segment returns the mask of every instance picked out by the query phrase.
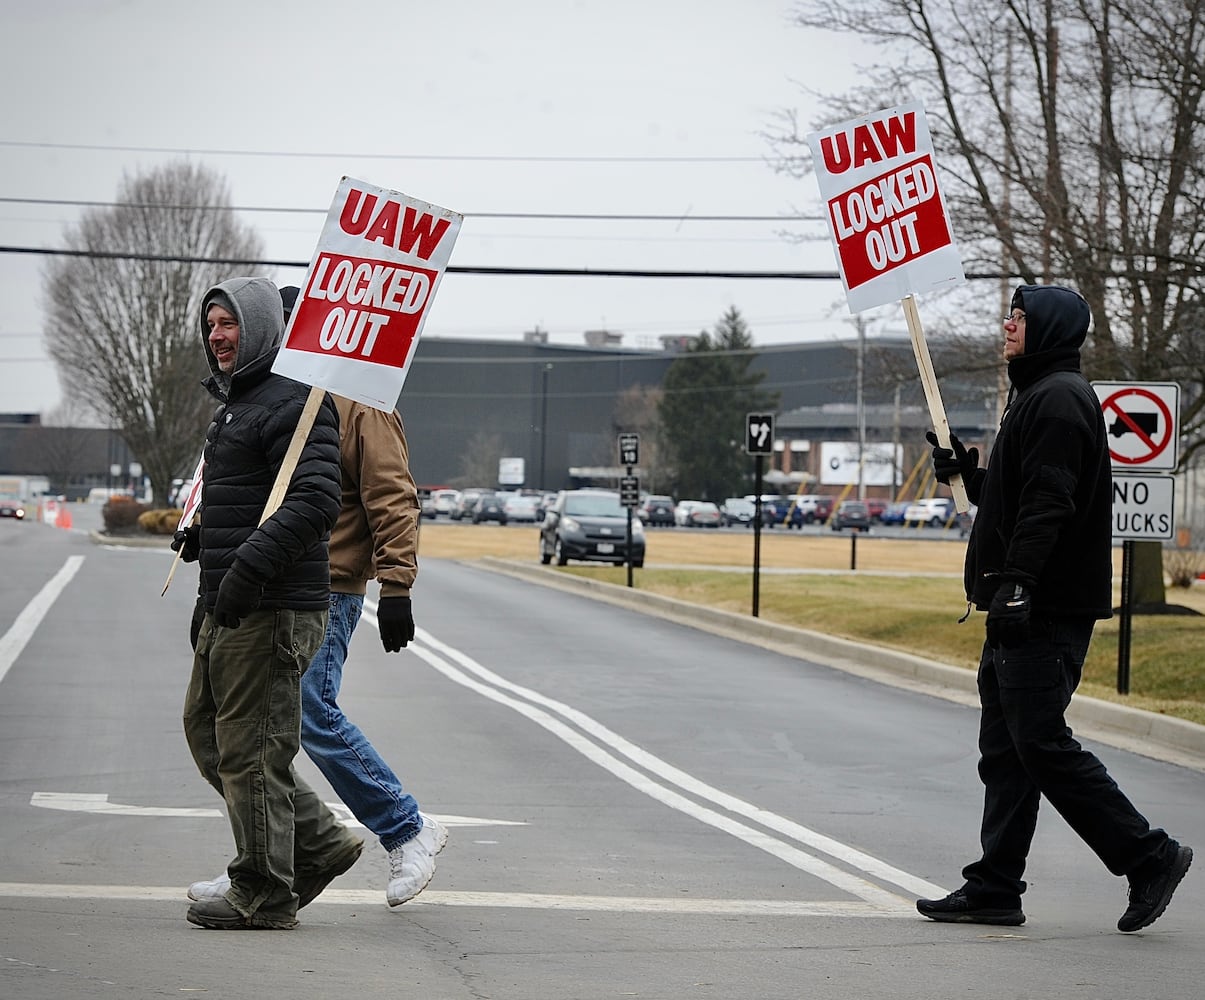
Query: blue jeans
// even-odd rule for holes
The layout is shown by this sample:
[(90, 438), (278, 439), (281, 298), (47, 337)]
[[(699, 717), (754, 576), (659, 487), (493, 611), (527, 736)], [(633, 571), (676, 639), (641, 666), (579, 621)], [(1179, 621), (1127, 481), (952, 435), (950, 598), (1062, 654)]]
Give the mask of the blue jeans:
[(981, 830), (982, 859), (963, 869), (969, 891), (985, 905), (1018, 906), (1026, 885), (1022, 877), (1036, 825), (1040, 798), (1044, 796), (1114, 875), (1128, 875), (1167, 855), (1172, 845), (1164, 830), (1153, 829), (1112, 779), (1102, 763), (1073, 737), (1064, 715), (1079, 681), (1095, 623), (1090, 618), (1033, 622), (1033, 636), (1019, 647), (994, 649), (984, 644), (978, 674), (981, 708), (979, 773), (986, 790)]
[(365, 827), (378, 837), (387, 852), (416, 836), (421, 829), (417, 801), (403, 789), (400, 781), (358, 727), (348, 719), (336, 702), (350, 641), (362, 613), (364, 596), (331, 592), (326, 637), (301, 679), (301, 740), (303, 748), (342, 801)]

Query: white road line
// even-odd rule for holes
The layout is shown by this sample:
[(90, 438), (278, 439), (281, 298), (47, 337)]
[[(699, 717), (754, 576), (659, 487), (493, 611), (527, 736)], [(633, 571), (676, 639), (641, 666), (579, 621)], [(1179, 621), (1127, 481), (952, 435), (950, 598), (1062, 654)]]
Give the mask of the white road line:
[(422, 645), (417, 644), (412, 647), (415, 653), (448, 678), (523, 715), (555, 735), (585, 757), (648, 796), (700, 821), (721, 830), (806, 872), (853, 896), (887, 909), (904, 906), (905, 900), (873, 884), (767, 834), (711, 810), (660, 784), (645, 774), (619, 760), (576, 731), (539, 708), (521, 701), (471, 678)]
[(4, 679), (10, 668), (22, 651), (57, 598), (82, 565), (84, 556), (70, 556), (59, 571), (25, 607), (8, 630), (0, 640), (0, 682)]
[[(203, 818), (222, 818), (226, 814), (218, 808), (196, 807), (139, 806), (110, 802), (107, 793), (78, 793), (34, 792), (30, 799), (30, 805), (39, 808), (104, 815)], [(432, 815), (443, 825), (449, 827), (474, 827), (527, 826), (525, 821), (506, 820), (445, 814)], [(345, 826), (361, 826), (342, 802), (327, 802), (326, 804)]]
[[(410, 648), (448, 678), (524, 714), (568, 743), (588, 758), (645, 793), (706, 823), (710, 824), (866, 900), (867, 889), (880, 894), (878, 887), (855, 877), (858, 888), (851, 887), (850, 877), (836, 868), (758, 831), (730, 820), (681, 797), (632, 769), (542, 712), (504, 696), (494, 688), (505, 690), (554, 712), (641, 767), (685, 791), (833, 857), (861, 871), (915, 895), (936, 898), (946, 895), (945, 889), (779, 815), (720, 791), (640, 748), (578, 710), (506, 680), (463, 653), (419, 628), (415, 637), (420, 641)], [(422, 648), (422, 643), (431, 647), (495, 687), (477, 684)], [(364, 617), (375, 627), (375, 605), (368, 601)]]
[[(452, 891), (427, 890), (406, 905), (405, 912), (428, 907), (460, 907), (567, 910), (622, 913), (648, 913), (689, 915), (871, 918), (918, 919), (914, 909), (860, 902), (686, 898), (618, 897), (558, 894)], [(176, 902), (187, 902), (184, 890), (178, 887), (64, 884), (0, 883), (0, 898)], [(385, 906), (384, 895), (380, 890), (344, 890), (327, 888), (311, 907), (317, 908), (324, 905)]]

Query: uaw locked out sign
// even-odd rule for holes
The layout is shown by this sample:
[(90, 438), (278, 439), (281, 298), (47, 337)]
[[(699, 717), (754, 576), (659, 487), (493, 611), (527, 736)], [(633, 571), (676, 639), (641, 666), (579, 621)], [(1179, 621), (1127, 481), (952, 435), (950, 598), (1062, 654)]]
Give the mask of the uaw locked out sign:
[(1174, 383), (1152, 383), (1094, 382), (1093, 386), (1100, 401), (1107, 431), (1113, 475), (1113, 539), (1118, 540), (1168, 540), (1174, 536), (1174, 479), (1168, 473), (1177, 465), (1179, 430), (1179, 386)]

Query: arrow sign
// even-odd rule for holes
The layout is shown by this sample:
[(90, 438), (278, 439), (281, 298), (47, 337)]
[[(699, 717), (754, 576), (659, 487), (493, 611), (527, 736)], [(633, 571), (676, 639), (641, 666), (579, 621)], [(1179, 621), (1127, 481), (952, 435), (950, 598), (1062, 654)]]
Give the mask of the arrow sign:
[(745, 442), (745, 452), (750, 455), (771, 455), (773, 451), (774, 437), (774, 414), (747, 414)]

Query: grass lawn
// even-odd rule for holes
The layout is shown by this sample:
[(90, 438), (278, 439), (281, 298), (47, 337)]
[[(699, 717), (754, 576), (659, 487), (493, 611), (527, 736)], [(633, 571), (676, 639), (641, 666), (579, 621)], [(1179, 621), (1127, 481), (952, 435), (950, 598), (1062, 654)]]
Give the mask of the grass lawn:
[[(967, 609), (960, 577), (964, 546), (958, 539), (943, 540), (931, 529), (918, 530), (916, 540), (859, 537), (855, 546), (849, 535), (815, 536), (775, 529), (761, 534), (759, 615), (763, 619), (906, 651), (948, 664), (974, 669), (983, 639), (983, 614), (977, 613), (963, 624), (957, 622)], [(1201, 616), (1169, 615), (1133, 617), (1129, 696), (1117, 695), (1118, 619), (1098, 624), (1080, 690), (1085, 694), (1205, 724), (1205, 584), (1190, 589), (1168, 588), (1167, 602), (1201, 612)], [(736, 612), (752, 613), (753, 533), (725, 533), (696, 529), (661, 529), (648, 532), (645, 569), (633, 571), (635, 588)], [(537, 529), (424, 521), (419, 556), (467, 560), (487, 556), (537, 561)], [(626, 569), (576, 563), (558, 571), (621, 584), (626, 584)], [(1120, 548), (1115, 549), (1115, 601), (1119, 601)]]

